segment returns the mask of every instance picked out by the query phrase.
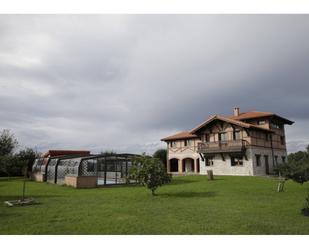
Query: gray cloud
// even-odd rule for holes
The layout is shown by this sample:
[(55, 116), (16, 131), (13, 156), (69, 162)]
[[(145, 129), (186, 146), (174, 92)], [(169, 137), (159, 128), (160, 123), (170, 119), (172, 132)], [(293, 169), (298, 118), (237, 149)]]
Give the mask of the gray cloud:
[(233, 106), (238, 105), (243, 110), (271, 111), (296, 121), (295, 125), (287, 127), (288, 151), (302, 150), (309, 140), (306, 130), (309, 124), (308, 98), (309, 32), (309, 17), (305, 15), (1, 15), (0, 23), (0, 128), (11, 128), (24, 146), (37, 147), (39, 151), (51, 148), (87, 148), (95, 152), (105, 149), (133, 152), (151, 152), (164, 145), (159, 139), (179, 130), (190, 129), (213, 113), (230, 114)]

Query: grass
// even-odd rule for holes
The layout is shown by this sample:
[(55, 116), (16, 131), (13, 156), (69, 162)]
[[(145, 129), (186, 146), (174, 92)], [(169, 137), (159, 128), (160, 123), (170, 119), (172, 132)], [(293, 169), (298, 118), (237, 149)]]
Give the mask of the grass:
[(170, 185), (164, 186), (157, 190), (158, 195), (153, 198), (147, 188), (136, 186), (127, 186), (91, 189), (76, 189), (44, 183), (32, 182), (27, 182), (27, 195), (38, 200), (41, 204), (19, 207), (6, 207), (2, 201), (15, 199), (20, 196), (22, 188), (22, 180), (18, 179), (9, 180), (5, 179), (0, 179), (0, 234), (309, 234), (309, 217), (302, 216), (300, 212), (309, 189), (309, 183), (302, 185), (290, 181), (286, 183), (285, 192), (277, 193), (276, 188), (277, 184), (274, 179), (263, 177), (217, 176), (215, 181), (208, 181), (205, 176), (185, 176), (183, 177), (175, 177)]

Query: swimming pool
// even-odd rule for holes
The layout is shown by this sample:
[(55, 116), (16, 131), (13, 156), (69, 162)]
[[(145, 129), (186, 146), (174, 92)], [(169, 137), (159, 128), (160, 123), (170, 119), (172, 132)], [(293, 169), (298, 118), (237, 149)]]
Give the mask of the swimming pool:
[[(115, 178), (108, 178), (107, 180), (106, 178), (106, 182), (107, 186), (109, 184), (124, 184), (126, 183), (124, 179), (117, 179), (117, 183)], [(104, 178), (98, 178), (97, 183), (97, 185), (104, 185)]]

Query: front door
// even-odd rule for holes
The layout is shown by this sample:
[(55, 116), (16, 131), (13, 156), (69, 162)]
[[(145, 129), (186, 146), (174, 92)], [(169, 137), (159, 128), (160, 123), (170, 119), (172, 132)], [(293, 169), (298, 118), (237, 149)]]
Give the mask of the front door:
[(264, 155), (265, 163), (265, 172), (268, 176), (269, 172), (269, 164), (268, 155)]

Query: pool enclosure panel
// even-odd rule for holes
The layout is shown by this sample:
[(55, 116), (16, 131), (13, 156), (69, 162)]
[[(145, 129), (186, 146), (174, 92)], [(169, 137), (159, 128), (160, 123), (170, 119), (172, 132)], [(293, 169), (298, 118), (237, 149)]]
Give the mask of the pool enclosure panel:
[(108, 185), (125, 184), (130, 183), (128, 177), (129, 170), (132, 165), (133, 156), (121, 155), (115, 155), (111, 156), (98, 156), (91, 158), (86, 158), (82, 159), (79, 170), (79, 176), (97, 176), (97, 185), (100, 186)]
[(50, 160), (48, 166), (47, 165), (46, 177), (46, 181), (50, 183), (56, 183), (56, 170), (59, 159), (57, 158), (55, 158)]
[(35, 159), (35, 161), (32, 167), (32, 173), (38, 174), (36, 173), (38, 173), (42, 175), (43, 176), (42, 179), (44, 182), (46, 179), (46, 173), (47, 165), (49, 162), (49, 158), (37, 158), (39, 159)]
[(82, 158), (71, 158), (67, 159), (60, 159), (60, 160), (56, 168), (56, 183), (61, 185), (65, 183), (65, 176), (69, 175), (72, 176), (79, 176), (78, 171), (81, 159)]
[(124, 184), (129, 183), (128, 175), (129, 169), (132, 165), (132, 157), (118, 156), (103, 156), (94, 158), (86, 159), (82, 159), (79, 172), (79, 176), (97, 176), (97, 186), (116, 184)]

